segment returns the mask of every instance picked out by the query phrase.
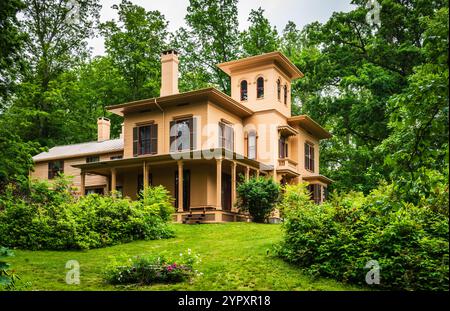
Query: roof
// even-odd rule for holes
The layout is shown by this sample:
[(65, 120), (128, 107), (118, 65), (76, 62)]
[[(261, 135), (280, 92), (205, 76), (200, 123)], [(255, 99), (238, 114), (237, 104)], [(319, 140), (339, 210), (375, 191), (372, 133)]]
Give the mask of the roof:
[(106, 107), (109, 111), (118, 115), (122, 116), (126, 113), (132, 112), (153, 111), (159, 111), (163, 108), (182, 104), (183, 105), (189, 103), (189, 101), (208, 99), (216, 103), (240, 117), (245, 117), (253, 115), (253, 111), (249, 108), (236, 101), (226, 94), (213, 87), (209, 87), (192, 91), (175, 94), (161, 97), (157, 97), (135, 101), (117, 105), (110, 106)]
[(83, 156), (123, 151), (123, 139), (114, 139), (98, 142), (97, 141), (68, 145), (51, 147), (47, 152), (43, 152), (33, 157), (34, 162), (46, 161), (51, 160), (58, 159), (71, 158), (79, 156)]
[(315, 136), (319, 139), (325, 139), (330, 138), (333, 136), (327, 130), (322, 127), (315, 121), (310, 117), (307, 115), (299, 115), (301, 116), (296, 116), (288, 118), (288, 123), (291, 124), (297, 124), (301, 127)]
[(133, 165), (141, 165), (145, 160), (148, 164), (155, 163), (170, 163), (168, 162), (176, 163), (177, 159), (184, 159), (184, 161), (204, 159), (205, 160), (209, 160), (213, 159), (203, 155), (217, 155), (219, 151), (224, 160), (235, 160), (239, 162), (250, 166), (251, 167), (259, 167), (260, 170), (265, 171), (273, 170), (273, 165), (267, 165), (255, 160), (249, 158), (235, 152), (231, 152), (222, 148), (216, 148), (213, 150), (209, 149), (170, 153), (166, 154), (148, 155), (136, 157), (113, 160), (109, 160), (97, 162), (76, 164), (71, 166), (89, 172), (93, 172), (101, 175), (112, 168), (123, 167), (129, 167)]
[(278, 51), (272, 52), (258, 55), (236, 60), (231, 61), (218, 64), (217, 67), (229, 75), (234, 71), (248, 68), (249, 66), (262, 65), (269, 63), (275, 63), (279, 67), (293, 80), (298, 78), (302, 78), (304, 75), (284, 54)]
[(323, 175), (310, 175), (308, 176), (302, 176), (302, 179), (306, 181), (320, 181), (326, 184), (330, 184), (334, 182), (335, 181)]

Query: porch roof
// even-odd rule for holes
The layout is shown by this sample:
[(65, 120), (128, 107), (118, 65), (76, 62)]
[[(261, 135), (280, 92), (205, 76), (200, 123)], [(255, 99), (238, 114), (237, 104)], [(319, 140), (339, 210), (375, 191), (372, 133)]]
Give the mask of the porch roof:
[(309, 176), (302, 176), (302, 179), (306, 181), (318, 181), (322, 182), (326, 184), (330, 184), (334, 182), (335, 181), (323, 175), (311, 175)]
[(131, 158), (120, 159), (97, 162), (71, 165), (76, 168), (78, 168), (86, 172), (99, 172), (105, 169), (131, 167), (143, 164), (145, 162), (149, 164), (153, 163), (157, 164), (170, 163), (175, 163), (179, 160), (185, 161), (206, 160), (213, 160), (212, 156), (208, 158), (203, 156), (205, 153), (213, 155), (221, 154), (223, 160), (233, 160), (244, 165), (247, 165), (253, 168), (257, 168), (263, 171), (269, 171), (273, 169), (273, 165), (267, 165), (251, 159), (237, 153), (228, 151), (223, 148), (219, 148), (214, 150), (199, 150), (184, 152), (180, 152), (157, 155), (148, 155)]
[(296, 116), (288, 118), (288, 123), (293, 124), (297, 124), (301, 127), (314, 135), (319, 139), (327, 139), (332, 137), (331, 133), (330, 133), (310, 117), (307, 115), (298, 115), (300, 116)]

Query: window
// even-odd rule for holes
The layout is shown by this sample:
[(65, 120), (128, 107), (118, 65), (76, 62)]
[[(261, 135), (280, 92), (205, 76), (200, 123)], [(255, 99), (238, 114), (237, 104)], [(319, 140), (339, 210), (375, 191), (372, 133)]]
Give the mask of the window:
[(123, 156), (122, 155), (118, 155), (116, 156), (112, 156), (111, 155), (110, 160), (118, 160), (123, 158)]
[(90, 156), (86, 158), (86, 163), (100, 162), (99, 161), (99, 156)]
[(264, 98), (264, 79), (263, 77), (259, 77), (257, 80), (257, 98)]
[(287, 138), (283, 137), (280, 137), (279, 140), (279, 158), (287, 158), (288, 156), (288, 145)]
[(283, 93), (284, 97), (284, 104), (287, 105), (287, 95), (288, 97), (287, 85), (284, 85), (284, 95)]
[(277, 81), (277, 97), (280, 102), (281, 99), (281, 82), (279, 78)]
[(170, 152), (188, 150), (192, 150), (196, 149), (196, 129), (195, 131), (196, 125), (196, 119), (192, 117), (191, 118), (185, 119), (175, 120), (170, 122)]
[(305, 143), (305, 169), (310, 170), (308, 171), (314, 172), (314, 148), (311, 144), (307, 143)]
[(251, 131), (248, 133), (247, 150), (247, 155), (249, 159), (256, 159), (256, 140), (257, 138), (256, 133), (255, 131)]
[(65, 173), (64, 172), (64, 161), (60, 160), (58, 161), (53, 161), (48, 163), (48, 179), (52, 179), (59, 174)]
[(242, 80), (240, 84), (240, 100), (243, 101), (247, 100), (248, 98), (248, 84), (246, 80)]
[(157, 154), (157, 131), (158, 129), (157, 124), (151, 124), (149, 125), (141, 126), (133, 128), (133, 152), (134, 156), (149, 154)]
[(219, 148), (224, 148), (231, 151), (234, 151), (234, 132), (233, 127), (223, 122), (219, 122)]
[(312, 184), (308, 185), (308, 190), (310, 193), (310, 198), (317, 204), (321, 203), (321, 198), (322, 188), (320, 184)]

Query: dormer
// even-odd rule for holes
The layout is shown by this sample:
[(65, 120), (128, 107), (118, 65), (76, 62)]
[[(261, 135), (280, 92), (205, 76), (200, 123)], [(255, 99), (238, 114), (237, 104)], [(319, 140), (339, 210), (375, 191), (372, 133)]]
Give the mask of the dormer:
[(228, 62), (216, 65), (231, 77), (231, 97), (235, 100), (246, 106), (256, 112), (273, 109), (278, 111), (287, 117), (291, 117), (291, 82), (296, 79), (303, 77), (303, 73), (284, 55), (277, 51)]

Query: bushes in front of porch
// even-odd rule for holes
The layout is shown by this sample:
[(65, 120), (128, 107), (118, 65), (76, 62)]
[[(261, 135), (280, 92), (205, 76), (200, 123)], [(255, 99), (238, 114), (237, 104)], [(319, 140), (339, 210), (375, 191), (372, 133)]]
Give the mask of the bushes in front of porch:
[(36, 181), (8, 185), (0, 195), (0, 245), (28, 249), (51, 249), (56, 250), (97, 248), (137, 240), (145, 240), (169, 238), (174, 235), (173, 231), (167, 226), (170, 214), (173, 210), (169, 193), (161, 186), (147, 189), (146, 195), (136, 202), (126, 198), (93, 194), (78, 198), (70, 194), (69, 184), (65, 178), (59, 178), (50, 186), (48, 182)]
[(248, 180), (241, 182), (237, 188), (238, 198), (237, 204), (240, 210), (249, 212), (253, 219), (253, 221), (261, 223), (267, 221), (271, 213), (275, 208), (280, 199), (281, 190), (280, 185), (271, 178), (259, 177), (253, 177)]

